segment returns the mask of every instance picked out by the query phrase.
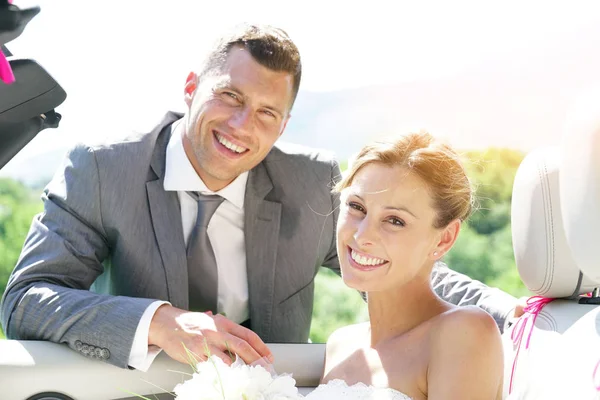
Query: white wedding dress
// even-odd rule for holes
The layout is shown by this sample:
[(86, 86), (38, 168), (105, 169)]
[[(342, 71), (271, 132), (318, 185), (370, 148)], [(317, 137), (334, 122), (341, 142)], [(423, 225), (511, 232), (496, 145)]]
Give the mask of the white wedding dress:
[(388, 388), (375, 388), (362, 383), (355, 384), (350, 386), (344, 381), (339, 379), (334, 379), (325, 384), (320, 385), (313, 391), (304, 398), (310, 400), (411, 400), (411, 398), (396, 390)]

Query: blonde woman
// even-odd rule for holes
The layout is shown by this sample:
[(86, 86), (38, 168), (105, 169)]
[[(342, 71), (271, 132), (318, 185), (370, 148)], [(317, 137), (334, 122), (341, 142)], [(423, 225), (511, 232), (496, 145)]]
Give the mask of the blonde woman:
[(503, 360), (499, 330), (492, 317), (484, 311), (474, 306), (457, 307), (439, 298), (432, 289), (430, 277), (434, 264), (450, 250), (458, 237), (461, 226), (471, 212), (473, 196), (470, 183), (455, 151), (425, 132), (401, 137), (393, 141), (374, 143), (363, 148), (337, 189), (341, 194), (341, 207), (337, 227), (337, 248), (344, 282), (350, 287), (367, 293), (369, 322), (338, 329), (328, 340), (325, 368), (321, 386), (309, 397), (361, 399), (377, 398), (412, 399), (500, 399), (502, 390)]

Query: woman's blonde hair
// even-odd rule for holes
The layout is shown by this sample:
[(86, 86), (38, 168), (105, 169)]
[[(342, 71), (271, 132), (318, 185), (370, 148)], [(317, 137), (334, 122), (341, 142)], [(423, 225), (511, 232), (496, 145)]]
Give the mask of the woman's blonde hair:
[(378, 141), (363, 147), (345, 175), (335, 188), (338, 192), (351, 185), (358, 171), (368, 164), (377, 163), (392, 167), (399, 166), (406, 169), (420, 178), (426, 183), (433, 201), (433, 206), (437, 212), (437, 217), (434, 223), (434, 227), (439, 229), (445, 227), (454, 219), (466, 220), (472, 212), (474, 199), (471, 183), (460, 160), (459, 155), (449, 146), (435, 139), (428, 132), (418, 132), (383, 141)]

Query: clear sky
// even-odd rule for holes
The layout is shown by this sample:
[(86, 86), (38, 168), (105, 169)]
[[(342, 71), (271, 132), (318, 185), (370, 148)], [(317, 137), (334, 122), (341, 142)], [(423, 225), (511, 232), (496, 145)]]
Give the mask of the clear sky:
[(51, 130), (43, 132), (20, 157), (25, 157), (78, 139), (123, 132), (119, 127), (147, 128), (153, 125), (167, 109), (182, 109), (181, 95), (185, 78), (215, 37), (226, 28), (242, 21), (269, 22), (285, 29), (300, 48), (304, 71), (301, 91), (327, 91), (378, 84), (428, 80), (451, 75), (500, 56), (534, 45), (542, 46), (560, 36), (600, 22), (600, 1), (484, 1), (480, 0), (426, 1), (355, 1), (305, 0), (292, 2), (284, 0), (269, 1), (231, 0), (226, 1), (176, 0), (169, 1), (131, 0), (109, 2), (62, 0), (14, 0), (21, 8), (38, 4), (43, 9), (18, 40), (7, 45), (15, 55), (37, 59), (68, 91), (68, 100), (58, 110), (69, 117), (63, 120), (59, 134)]

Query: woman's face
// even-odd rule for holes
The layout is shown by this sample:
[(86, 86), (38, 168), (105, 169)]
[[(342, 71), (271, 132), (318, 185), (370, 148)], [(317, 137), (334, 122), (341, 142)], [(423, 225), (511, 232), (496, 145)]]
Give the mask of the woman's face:
[(441, 236), (441, 231), (433, 226), (436, 215), (426, 184), (418, 177), (402, 167), (389, 167), (375, 162), (362, 167), (354, 178), (351, 185), (341, 192), (341, 206), (337, 228), (337, 248), (343, 279), (348, 286), (364, 292), (396, 290), (420, 274), (426, 273), (429, 282), (430, 267), (434, 260), (432, 255)]

